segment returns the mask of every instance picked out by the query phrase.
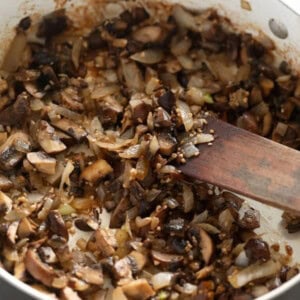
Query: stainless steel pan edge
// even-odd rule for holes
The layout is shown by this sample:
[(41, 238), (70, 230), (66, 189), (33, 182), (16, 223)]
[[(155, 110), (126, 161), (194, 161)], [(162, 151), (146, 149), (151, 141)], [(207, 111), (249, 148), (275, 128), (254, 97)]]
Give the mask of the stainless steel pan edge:
[[(215, 7), (222, 14), (226, 16), (241, 30), (256, 34), (263, 32), (273, 39), (278, 49), (277, 56), (289, 61), (295, 69), (300, 71), (300, 59), (298, 59), (300, 52), (300, 35), (297, 28), (300, 28), (300, 16), (296, 12), (290, 8), (297, 4), (298, 0), (248, 0), (252, 10), (241, 9), (241, 0), (228, 0), (224, 1), (220, 0), (184, 0), (165, 0), (165, 2), (180, 3), (189, 8), (195, 10), (199, 10), (211, 7)], [(34, 13), (43, 14), (49, 12), (54, 9), (56, 4), (54, 0), (17, 0), (3, 1), (0, 1), (0, 40), (1, 44), (0, 53), (0, 62), (1, 62), (12, 38), (14, 31), (16, 25), (22, 17)], [(290, 236), (285, 233), (279, 225), (281, 211), (251, 202), (252, 205), (260, 210), (265, 221), (262, 231), (272, 241), (276, 240), (287, 241), (295, 250), (300, 249), (300, 234)], [(41, 293), (18, 280), (4, 270), (0, 268), (0, 278), (3, 282), (31, 297), (34, 299), (47, 300), (52, 298)], [(300, 283), (300, 274), (288, 282), (256, 300), (267, 300), (276, 299), (295, 286)], [(269, 22), (272, 18), (286, 27), (288, 34), (287, 39), (281, 39), (274, 36), (269, 26)], [(73, 5), (84, 5), (96, 4), (103, 0), (72, 0), (67, 3), (70, 9)], [(296, 255), (295, 260), (300, 263), (300, 253), (295, 252)]]

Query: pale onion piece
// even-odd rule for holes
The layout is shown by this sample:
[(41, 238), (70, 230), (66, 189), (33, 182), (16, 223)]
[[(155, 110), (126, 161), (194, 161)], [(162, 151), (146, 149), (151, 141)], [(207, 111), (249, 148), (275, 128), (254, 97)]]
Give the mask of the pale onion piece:
[(177, 100), (176, 103), (177, 108), (180, 116), (184, 125), (186, 131), (190, 131), (193, 127), (194, 122), (193, 121), (193, 116), (191, 112), (190, 108), (188, 104), (180, 100)]
[(128, 299), (125, 295), (121, 287), (118, 287), (116, 288), (112, 291), (110, 300), (128, 300)]
[(211, 234), (219, 234), (221, 231), (219, 229), (212, 225), (208, 223), (199, 223), (199, 226), (207, 232)]
[(0, 214), (5, 213), (7, 213), (11, 211), (12, 207), (12, 199), (6, 195), (6, 194), (1, 191), (0, 192)]
[(192, 190), (191, 187), (185, 184), (183, 184), (183, 205), (184, 213), (188, 213), (189, 212), (193, 209), (194, 205), (194, 195)]
[(91, 94), (91, 98), (94, 99), (100, 99), (105, 97), (116, 93), (119, 92), (120, 88), (118, 85), (114, 84), (113, 85), (97, 86), (94, 89)]
[(235, 260), (235, 264), (236, 266), (245, 268), (246, 267), (249, 265), (249, 259), (246, 255), (246, 253), (243, 249), (236, 258)]
[(197, 286), (190, 283), (184, 283), (182, 286), (178, 285), (175, 286), (175, 289), (179, 292), (185, 295), (196, 295), (198, 287)]
[(74, 166), (71, 160), (68, 160), (66, 165), (63, 171), (61, 178), (60, 187), (59, 185), (59, 190), (62, 191), (65, 184), (68, 186), (70, 186), (70, 179), (69, 177), (72, 172), (73, 172), (74, 168)]
[(211, 265), (212, 266), (206, 266), (198, 271), (197, 272), (195, 275), (198, 280), (203, 279), (209, 276), (214, 269), (215, 268)]
[(180, 55), (182, 56), (178, 56), (177, 58), (182, 67), (187, 70), (194, 70), (195, 68), (195, 64), (194, 62), (189, 56), (185, 55)]
[(156, 291), (166, 287), (168, 287), (172, 285), (172, 281), (174, 277), (174, 273), (168, 272), (161, 272), (152, 276), (151, 281), (153, 287)]
[(175, 166), (170, 165), (166, 165), (162, 167), (159, 171), (159, 173), (164, 174), (179, 174), (179, 172), (176, 168)]
[(99, 159), (84, 169), (81, 174), (81, 178), (85, 180), (93, 183), (104, 177), (109, 174), (113, 172), (113, 170), (109, 163), (105, 160), (101, 159)]
[(139, 144), (131, 146), (119, 154), (120, 157), (126, 159), (139, 158), (143, 151), (141, 144)]
[(54, 202), (54, 200), (49, 197), (46, 197), (45, 200), (44, 204), (42, 208), (39, 212), (38, 215), (37, 214), (39, 220), (45, 220), (47, 218), (48, 214), (50, 211)]
[(154, 135), (150, 143), (149, 148), (151, 155), (153, 156), (157, 153), (160, 148), (157, 137), (155, 136)]
[(55, 112), (57, 114), (72, 120), (77, 121), (81, 120), (81, 115), (66, 108), (55, 104), (54, 103), (50, 103), (49, 105), (50, 107), (49, 111)]
[(151, 25), (153, 26), (147, 26), (137, 29), (133, 34), (134, 41), (135, 40), (144, 43), (152, 43), (159, 42), (161, 37), (162, 37), (163, 31), (161, 27), (159, 26), (155, 26)]
[(197, 27), (194, 16), (190, 13), (184, 9), (179, 5), (175, 5), (173, 8), (172, 14), (175, 20), (178, 25), (179, 26), (183, 28), (189, 29), (193, 31), (197, 31)]
[(20, 31), (16, 34), (16, 35), (14, 39), (12, 41), (8, 50), (5, 55), (1, 69), (9, 73), (13, 72), (17, 70), (22, 61), (23, 54), (24, 54), (27, 43), (27, 38), (24, 32)]
[(130, 56), (131, 59), (138, 62), (145, 64), (154, 64), (158, 63), (163, 60), (164, 56), (164, 54), (162, 50), (158, 49), (148, 49), (141, 52), (136, 53)]
[(73, 207), (66, 203), (62, 203), (58, 208), (58, 212), (63, 216), (71, 215), (72, 214), (76, 212), (76, 211)]
[(234, 82), (235, 82), (236, 78), (238, 74), (238, 68), (237, 64), (229, 60), (228, 59), (225, 55), (221, 54), (217, 55), (211, 55), (205, 62), (211, 73), (218, 79), (225, 83)]
[(258, 263), (253, 264), (248, 267), (229, 276), (228, 275), (228, 280), (233, 287), (236, 288), (240, 288), (252, 281), (260, 278), (267, 277), (274, 275), (278, 272), (279, 272), (281, 268), (281, 264), (277, 261), (270, 260), (267, 262), (262, 264)]
[(119, 139), (113, 142), (111, 142), (101, 141), (100, 138), (97, 139), (91, 136), (89, 136), (87, 137), (90, 142), (93, 143), (99, 147), (110, 151), (116, 151), (121, 150), (121, 149), (137, 143), (138, 139), (138, 135), (136, 134), (134, 138), (132, 139), (125, 140)]
[(97, 135), (99, 133), (103, 133), (103, 127), (98, 117), (94, 117), (90, 123), (89, 129), (88, 127), (87, 130), (93, 135)]
[(42, 110), (45, 106), (43, 102), (44, 101), (42, 101), (39, 99), (32, 99), (30, 102), (30, 106), (32, 111), (38, 111)]
[(208, 210), (206, 210), (204, 211), (198, 215), (195, 215), (191, 223), (195, 224), (198, 223), (203, 223), (207, 221), (208, 215)]
[(190, 142), (185, 144), (182, 147), (182, 152), (185, 158), (190, 158), (196, 156), (198, 156), (200, 153), (199, 149), (196, 147), (195, 146), (193, 143)]
[(171, 48), (172, 49), (170, 49), (173, 55), (176, 56), (184, 55), (188, 52), (192, 45), (192, 44), (191, 40), (187, 37), (186, 37), (177, 36), (172, 39)]
[[(260, 285), (256, 286), (253, 286), (251, 294), (256, 298), (260, 297), (268, 293), (269, 291), (269, 290), (266, 286)], [(281, 283), (280, 284), (281, 286)]]
[(214, 141), (214, 136), (211, 134), (200, 133), (198, 134), (194, 137), (191, 140), (192, 143), (196, 145), (198, 144), (209, 143), (210, 143)]
[(122, 71), (126, 84), (128, 88), (138, 92), (140, 92), (144, 91), (145, 84), (144, 83), (144, 79), (140, 69), (134, 61), (128, 62), (126, 60), (122, 60), (121, 63)]
[(32, 192), (28, 194), (27, 193), (27, 198), (30, 204), (39, 203), (43, 199), (45, 195), (42, 194), (38, 192)]
[(74, 41), (71, 55), (72, 61), (76, 69), (78, 69), (79, 68), (80, 58), (82, 48), (83, 44), (83, 40), (80, 36), (80, 38), (78, 38)]
[(220, 227), (221, 228), (227, 232), (231, 232), (230, 231), (234, 222), (234, 219), (231, 213), (230, 209), (224, 209), (220, 214), (218, 220)]
[(25, 88), (25, 89), (29, 94), (38, 99), (42, 99), (45, 95), (45, 92), (43, 92), (39, 91), (39, 90), (37, 86), (34, 82), (25, 82), (23, 83)]
[(200, 88), (194, 87), (190, 87), (186, 93), (187, 100), (193, 104), (200, 105), (198, 106), (202, 106), (206, 103), (211, 104), (214, 102), (212, 98), (208, 93), (204, 93)]

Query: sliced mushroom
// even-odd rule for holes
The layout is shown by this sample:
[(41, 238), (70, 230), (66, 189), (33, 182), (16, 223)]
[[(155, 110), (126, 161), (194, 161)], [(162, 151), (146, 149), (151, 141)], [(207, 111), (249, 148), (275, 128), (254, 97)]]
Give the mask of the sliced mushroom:
[(11, 211), (13, 202), (11, 198), (6, 195), (6, 194), (1, 191), (0, 192), (0, 215), (3, 215)]
[(119, 280), (123, 278), (127, 280), (131, 280), (132, 278), (132, 270), (131, 266), (130, 261), (127, 256), (115, 262), (113, 270), (114, 270), (114, 274), (117, 280)]
[(62, 290), (61, 295), (61, 299), (64, 300), (82, 300), (81, 296), (80, 298), (78, 294), (78, 293), (69, 287), (66, 287)]
[(68, 87), (61, 91), (60, 95), (61, 97), (61, 104), (66, 108), (76, 112), (81, 112), (84, 110), (84, 106), (82, 102), (82, 100), (78, 93), (78, 90), (74, 87), (68, 86), (70, 87)]
[(82, 179), (87, 181), (90, 182), (94, 183), (101, 179), (107, 175), (113, 172), (113, 170), (109, 163), (106, 160), (100, 159), (88, 166), (82, 171), (81, 176)]
[(16, 166), (23, 158), (25, 155), (25, 153), (30, 151), (31, 145), (30, 139), (28, 135), (20, 131), (18, 131), (10, 136), (6, 141), (0, 148), (0, 165), (3, 170), (10, 170)]
[[(9, 190), (13, 187), (13, 182), (10, 180), (5, 176), (1, 174), (0, 175), (0, 191), (4, 191), (5, 192)], [(0, 210), (1, 212), (1, 207)]]
[(98, 229), (95, 233), (96, 245), (98, 249), (102, 254), (104, 257), (108, 257), (113, 255), (115, 253), (115, 249), (114, 249), (117, 245), (115, 237), (112, 233), (106, 230), (102, 229)]
[(146, 279), (138, 279), (123, 285), (122, 289), (126, 296), (133, 300), (145, 300), (155, 295), (155, 292)]
[(50, 211), (50, 212), (48, 215), (47, 220), (49, 229), (52, 233), (62, 237), (68, 240), (68, 231), (64, 221), (62, 217), (58, 211)]
[(26, 254), (24, 262), (25, 262), (26, 269), (30, 274), (33, 277), (38, 281), (49, 287), (51, 287), (53, 281), (56, 276), (56, 275), (52, 267), (51, 267), (46, 264), (42, 263), (42, 262), (35, 251), (31, 249), (29, 249)]
[(76, 227), (82, 231), (87, 231), (85, 232), (93, 231), (97, 230), (99, 227), (99, 223), (92, 219), (93, 218), (88, 217), (84, 218), (83, 216), (82, 218), (76, 219), (74, 223)]
[(58, 261), (57, 257), (55, 253), (51, 247), (41, 247), (38, 249), (38, 253), (42, 261), (48, 264), (50, 264), (57, 263)]
[(154, 120), (154, 126), (159, 127), (161, 127), (170, 128), (172, 125), (171, 117), (168, 112), (161, 107), (159, 107), (154, 114), (153, 118)]
[(155, 250), (151, 250), (151, 254), (153, 259), (158, 262), (165, 264), (174, 264), (181, 263), (184, 259), (184, 257), (180, 255), (177, 255), (160, 252)]
[(63, 151), (67, 148), (65, 144), (61, 142), (56, 133), (55, 134), (55, 129), (47, 122), (43, 120), (37, 124), (37, 134), (36, 132), (38, 142), (45, 152), (49, 154), (62, 152)]
[(57, 10), (49, 14), (44, 16), (40, 24), (39, 25), (37, 35), (39, 37), (44, 37), (49, 38), (51, 37), (59, 34), (66, 30), (68, 26), (68, 20), (64, 9), (60, 9), (62, 10)]
[(158, 134), (157, 139), (158, 139), (159, 147), (160, 147), (159, 150), (161, 154), (166, 155), (170, 155), (175, 151), (177, 144), (176, 138), (171, 135), (171, 134), (162, 132), (164, 133), (162, 133)]
[(30, 221), (28, 218), (23, 218), (20, 222), (19, 224), (18, 231), (17, 233), (19, 238), (21, 239), (25, 238), (30, 237), (30, 236), (35, 234), (35, 227)]
[(18, 71), (15, 75), (15, 79), (18, 81), (25, 82), (29, 82), (37, 80), (41, 73), (39, 70), (33, 69), (25, 69), (23, 68), (19, 70)]
[(30, 107), (29, 98), (30, 98), (28, 94), (24, 92), (24, 93), (20, 94), (17, 98), (13, 105), (10, 106), (0, 112), (0, 124), (5, 125), (11, 125), (20, 126), (27, 120), (31, 110)]
[(95, 269), (88, 267), (83, 267), (79, 266), (81, 267), (76, 267), (76, 269), (75, 273), (77, 277), (87, 282), (87, 283), (99, 286), (103, 284), (103, 274), (101, 269)]
[(74, 122), (65, 118), (54, 121), (52, 121), (51, 124), (55, 127), (59, 129), (73, 137), (76, 141), (80, 142), (81, 141), (87, 136), (87, 132), (81, 127)]
[(16, 242), (18, 226), (19, 226), (19, 221), (14, 221), (16, 222), (12, 222), (9, 226), (7, 232), (7, 237), (10, 243), (14, 245)]
[(143, 94), (137, 93), (131, 99), (129, 103), (131, 108), (132, 114), (132, 118), (135, 123), (145, 123), (147, 119), (148, 114), (151, 110), (152, 106), (152, 100)]
[(43, 152), (32, 152), (27, 154), (27, 160), (40, 172), (50, 175), (54, 175), (56, 171), (56, 159), (49, 156)]
[(103, 125), (109, 125), (116, 124), (118, 118), (123, 111), (123, 107), (114, 97), (110, 96), (106, 96), (105, 98), (98, 103), (99, 108), (99, 116), (100, 120)]
[(130, 203), (128, 198), (127, 197), (123, 197), (119, 202), (117, 206), (114, 210), (111, 216), (110, 223), (110, 228), (120, 228), (123, 224), (125, 222), (126, 212), (130, 207)]

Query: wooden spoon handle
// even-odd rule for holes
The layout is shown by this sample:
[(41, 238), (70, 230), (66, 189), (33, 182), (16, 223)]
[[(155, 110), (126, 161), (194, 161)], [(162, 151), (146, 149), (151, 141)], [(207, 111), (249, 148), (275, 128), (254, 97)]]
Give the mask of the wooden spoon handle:
[(212, 146), (204, 145), (199, 146), (200, 152), (199, 156), (190, 160), (180, 168), (185, 175), (213, 184), (270, 205), (276, 207), (292, 212), (296, 212), (300, 213), (300, 152), (228, 124), (212, 117), (207, 117), (208, 129), (213, 129), (216, 134), (216, 139)]

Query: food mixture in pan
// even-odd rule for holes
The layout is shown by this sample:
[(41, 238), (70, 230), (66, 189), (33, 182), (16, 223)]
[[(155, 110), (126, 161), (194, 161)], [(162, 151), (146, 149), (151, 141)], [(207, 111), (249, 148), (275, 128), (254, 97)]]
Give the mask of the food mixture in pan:
[[(53, 299), (75, 300), (80, 299), (144, 300), (149, 299), (246, 300), (255, 298), (277, 287), (298, 273), (298, 268), (289, 265), (293, 250), (280, 244), (269, 244), (253, 231), (260, 226), (260, 214), (237, 196), (202, 182), (196, 182), (184, 177), (175, 167), (198, 154), (197, 144), (205, 143), (213, 147), (214, 135), (205, 119), (207, 112), (235, 125), (296, 149), (300, 149), (300, 79), (284, 60), (278, 68), (274, 67), (273, 42), (263, 35), (256, 37), (237, 31), (213, 10), (193, 14), (180, 6), (170, 6), (159, 4), (137, 5), (128, 2), (109, 7), (119, 10), (117, 17), (103, 20), (97, 27), (82, 29), (61, 10), (42, 17), (28, 17), (21, 20), (1, 71), (0, 88), (1, 95), (0, 110), (0, 255), (2, 267), (27, 284), (51, 295)], [(286, 214), (287, 229), (292, 233), (300, 228), (300, 219)]]

